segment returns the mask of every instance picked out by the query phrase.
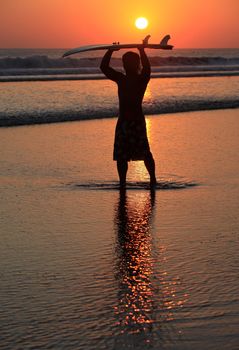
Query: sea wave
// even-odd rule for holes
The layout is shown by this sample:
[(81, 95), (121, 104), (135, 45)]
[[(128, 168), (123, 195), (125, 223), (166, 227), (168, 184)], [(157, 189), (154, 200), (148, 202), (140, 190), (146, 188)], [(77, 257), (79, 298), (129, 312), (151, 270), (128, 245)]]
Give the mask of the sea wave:
[[(37, 81), (53, 81), (76, 80), (101, 80), (107, 78), (102, 74), (97, 71), (93, 70), (84, 71), (80, 70), (79, 73), (75, 71), (57, 71), (53, 72), (48, 70), (43, 72), (35, 71), (30, 72), (22, 71), (21, 74), (17, 74), (17, 72), (11, 72), (12, 75), (0, 76), (0, 82), (14, 82)], [(200, 69), (200, 67), (194, 67), (194, 69), (181, 68), (176, 71), (159, 70), (155, 69), (152, 70), (151, 78), (176, 78), (199, 77), (206, 77), (235, 76), (239, 76), (239, 66), (234, 69), (234, 67), (230, 70), (225, 70), (218, 67), (214, 67), (213, 69), (209, 69), (205, 70), (205, 68)]]
[[(5, 127), (26, 125), (39, 124), (55, 123), (59, 122), (74, 121), (110, 118), (117, 116), (117, 107), (111, 107), (107, 109), (103, 107), (100, 109), (89, 109), (75, 110), (49, 111), (45, 110), (35, 111), (33, 112), (7, 113), (0, 112), (0, 127)], [(213, 99), (208, 100), (206, 99), (186, 99), (184, 100), (159, 102), (152, 105), (146, 105), (144, 109), (145, 114), (148, 115), (162, 114), (203, 110), (222, 109), (233, 108), (239, 108), (239, 99), (223, 99), (225, 100)]]
[[(101, 59), (99, 57), (87, 58), (54, 58), (43, 55), (34, 55), (27, 57), (8, 57), (0, 58), (0, 82), (35, 81), (70, 80), (93, 80), (106, 78), (101, 73), (99, 67)], [(152, 69), (152, 77), (159, 78), (168, 77), (166, 78), (185, 77), (227, 76), (239, 76), (239, 58), (211, 57), (195, 57), (173, 56), (171, 57), (150, 57)], [(112, 66), (122, 69), (121, 58), (112, 58)]]
[[(28, 69), (37, 68), (68, 68), (91, 67), (98, 67), (101, 61), (101, 57), (81, 58), (55, 58), (49, 57), (45, 55), (32, 55), (34, 56), (22, 57), (6, 57), (0, 58), (0, 69), (15, 69), (30, 68)], [(230, 58), (222, 57), (208, 57), (206, 56), (198, 57), (174, 56), (162, 57), (154, 56), (149, 58), (152, 66), (162, 66), (195, 65), (239, 65), (239, 57)], [(121, 58), (112, 58), (112, 64), (119, 66), (121, 65)]]

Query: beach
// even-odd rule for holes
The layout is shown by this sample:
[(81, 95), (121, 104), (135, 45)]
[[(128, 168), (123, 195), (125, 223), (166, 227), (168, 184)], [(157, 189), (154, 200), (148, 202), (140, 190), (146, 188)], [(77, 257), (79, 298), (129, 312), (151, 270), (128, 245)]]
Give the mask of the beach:
[[(0, 189), (1, 193), (0, 246), (0, 329), (0, 344), (2, 349), (150, 349), (220, 349), (237, 350), (239, 345), (238, 328), (238, 288), (238, 247), (239, 149), (238, 128), (239, 108), (231, 109), (164, 114), (147, 116), (147, 128), (150, 145), (155, 159), (158, 187), (152, 193), (147, 186), (149, 180), (143, 162), (133, 162), (129, 164), (128, 183), (125, 194), (118, 190), (116, 165), (112, 158), (114, 134), (116, 118), (88, 120), (51, 124), (0, 128), (1, 163)], [(146, 101), (153, 98), (148, 94)]]
[[(238, 0), (189, 1), (123, 1), (119, 3), (107, 1), (12, 0), (1, 2), (0, 23), (0, 335), (0, 350), (239, 350), (239, 260), (238, 256), (239, 230), (239, 61)], [(125, 159), (142, 159), (126, 163)]]

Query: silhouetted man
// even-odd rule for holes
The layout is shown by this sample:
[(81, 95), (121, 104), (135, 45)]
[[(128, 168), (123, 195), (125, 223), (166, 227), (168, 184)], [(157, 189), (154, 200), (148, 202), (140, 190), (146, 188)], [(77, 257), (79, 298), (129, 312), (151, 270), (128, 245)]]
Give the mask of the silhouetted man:
[[(145, 118), (142, 109), (142, 103), (145, 91), (150, 78), (151, 69), (149, 61), (142, 44), (138, 48), (140, 55), (130, 51), (124, 54), (122, 58), (125, 74), (122, 73), (110, 67), (110, 60), (114, 50), (108, 50), (102, 60), (100, 67), (105, 76), (118, 84), (119, 110), (119, 115), (115, 133), (114, 150), (113, 159), (117, 162), (117, 166), (120, 182), (120, 186), (124, 187), (126, 183), (126, 176), (128, 168), (128, 161), (143, 160), (150, 176), (150, 184), (153, 188), (156, 184), (155, 169), (155, 163), (149, 145), (147, 134)], [(142, 62), (142, 70), (139, 69)]]

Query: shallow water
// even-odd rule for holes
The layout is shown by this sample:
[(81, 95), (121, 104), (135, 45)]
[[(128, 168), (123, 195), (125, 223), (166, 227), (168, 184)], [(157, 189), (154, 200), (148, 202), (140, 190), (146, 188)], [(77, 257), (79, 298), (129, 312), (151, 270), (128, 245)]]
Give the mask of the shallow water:
[(198, 112), (147, 118), (147, 125), (150, 143), (156, 161), (159, 184), (197, 184), (187, 188), (150, 191), (144, 188), (149, 179), (142, 162), (130, 163), (128, 188), (125, 193), (107, 188), (109, 184), (113, 188), (117, 180), (115, 165), (112, 161), (112, 145), (115, 119), (4, 129), (0, 129), (1, 155), (1, 172), (0, 181), (1, 195), (0, 238), (0, 300), (0, 348), (5, 349), (217, 349), (237, 350), (238, 346), (238, 233), (239, 222), (238, 213), (239, 184), (238, 177), (238, 109), (213, 112)]
[[(117, 116), (118, 112), (117, 87), (113, 82), (106, 80), (90, 80), (84, 81), (79, 81), (38, 82), (4, 83), (0, 84), (0, 126), (20, 125), (89, 119)], [(146, 114), (156, 114), (208, 109), (227, 108), (239, 107), (239, 76), (232, 77), (200, 77), (151, 79), (145, 94), (143, 106)]]

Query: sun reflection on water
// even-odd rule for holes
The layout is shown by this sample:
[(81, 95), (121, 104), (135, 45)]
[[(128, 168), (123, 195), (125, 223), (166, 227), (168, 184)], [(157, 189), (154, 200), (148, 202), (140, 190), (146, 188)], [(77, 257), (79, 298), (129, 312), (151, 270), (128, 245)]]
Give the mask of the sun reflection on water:
[(153, 297), (152, 283), (150, 279), (152, 274), (151, 247), (151, 237), (149, 231), (149, 221), (151, 210), (153, 203), (148, 199), (146, 203), (139, 201), (130, 206), (125, 202), (126, 198), (121, 196), (121, 199), (118, 214), (118, 238), (120, 259), (119, 262), (119, 275), (121, 286), (121, 295), (118, 313), (123, 313), (127, 310), (125, 318), (121, 320), (121, 325), (134, 327), (130, 330), (138, 332), (144, 327), (152, 322), (150, 311), (152, 307)]
[(185, 296), (183, 300), (177, 296), (178, 289), (180, 282), (178, 278), (171, 278), (163, 268), (164, 255), (165, 247), (160, 247), (159, 251), (155, 251), (153, 239), (151, 232), (153, 212), (155, 200), (155, 192), (149, 193), (139, 192), (130, 197), (124, 192), (122, 192), (116, 210), (115, 222), (117, 234), (116, 251), (117, 256), (116, 271), (116, 279), (118, 282), (118, 303), (115, 307), (115, 313), (117, 320), (118, 338), (119, 346), (129, 345), (138, 346), (143, 349), (147, 346), (151, 346), (155, 339), (162, 341), (162, 333), (163, 323), (168, 323), (174, 320), (174, 312), (176, 308), (182, 307), (185, 301)]
[(144, 95), (144, 101), (150, 102), (149, 101), (147, 101), (152, 99), (152, 91), (150, 85), (150, 83), (147, 87), (147, 88)]
[(149, 142), (151, 141), (152, 137), (151, 138), (152, 128), (152, 120), (150, 118), (146, 118), (146, 123), (147, 135)]
[[(149, 179), (149, 175), (144, 163), (144, 161), (139, 161), (135, 162), (131, 162), (130, 166), (132, 169), (134, 175), (138, 182), (139, 181), (148, 181)], [(151, 130), (152, 122), (150, 119), (146, 118), (146, 124), (147, 134), (149, 142), (150, 144), (151, 136)]]

